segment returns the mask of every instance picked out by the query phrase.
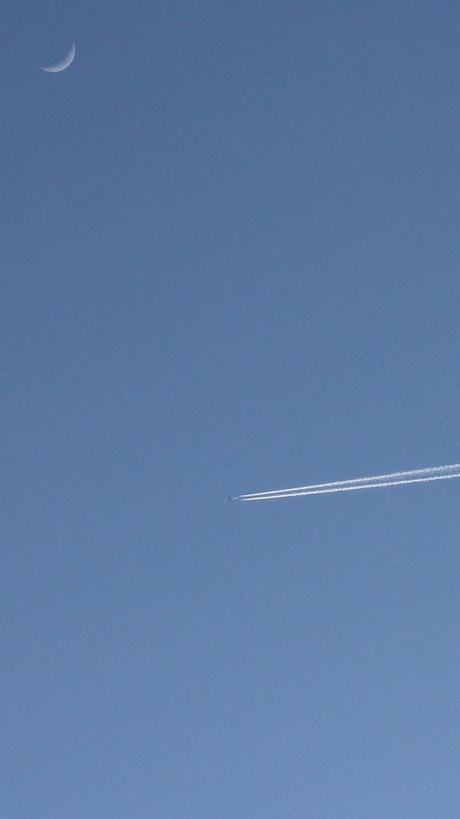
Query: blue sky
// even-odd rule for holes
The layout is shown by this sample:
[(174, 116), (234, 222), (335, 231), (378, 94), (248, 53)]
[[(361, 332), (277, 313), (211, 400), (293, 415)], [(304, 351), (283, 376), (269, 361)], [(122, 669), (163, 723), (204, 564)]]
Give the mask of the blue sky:
[[(160, 2), (5, 0), (2, 12), (1, 244), (4, 456), (1, 594), (2, 601), (3, 813), (9, 819), (98, 817), (188, 819), (442, 819), (459, 815), (459, 486), (457, 482), (257, 504), (225, 504), (225, 494), (457, 462), (459, 397), (460, 9), (454, 2)], [(77, 61), (63, 74), (47, 75), (38, 66), (62, 59), (75, 40)]]

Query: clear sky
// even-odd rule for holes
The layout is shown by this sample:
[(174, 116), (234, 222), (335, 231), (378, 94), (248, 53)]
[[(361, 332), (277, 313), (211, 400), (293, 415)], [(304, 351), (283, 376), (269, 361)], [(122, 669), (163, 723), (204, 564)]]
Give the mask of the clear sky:
[[(457, 819), (460, 808), (460, 553), (460, 482), (254, 504), (225, 503), (225, 495), (458, 461), (460, 257), (460, 5), (456, 2), (338, 2), (87, 0), (3, 0), (0, 36), (1, 96), (1, 255), (3, 492), (1, 582), (2, 817), (26, 819)], [(76, 42), (76, 62), (62, 74), (46, 74), (38, 67), (62, 59)]]

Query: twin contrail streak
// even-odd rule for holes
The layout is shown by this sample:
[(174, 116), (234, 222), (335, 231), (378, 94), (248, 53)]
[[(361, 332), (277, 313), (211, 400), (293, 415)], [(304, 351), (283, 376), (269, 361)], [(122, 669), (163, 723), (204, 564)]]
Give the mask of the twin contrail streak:
[(380, 488), (419, 483), (426, 483), (439, 480), (445, 480), (453, 478), (460, 478), (460, 463), (450, 465), (398, 472), (319, 484), (313, 484), (285, 489), (275, 490), (239, 495), (234, 499), (242, 501), (271, 500), (310, 495), (334, 493), (376, 488)]

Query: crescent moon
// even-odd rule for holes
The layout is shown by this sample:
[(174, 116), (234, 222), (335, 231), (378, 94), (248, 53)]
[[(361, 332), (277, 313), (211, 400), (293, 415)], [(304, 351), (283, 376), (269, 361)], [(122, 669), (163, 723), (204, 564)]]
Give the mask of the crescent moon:
[(72, 43), (70, 50), (66, 56), (59, 62), (53, 65), (47, 66), (41, 66), (42, 70), (49, 73), (58, 73), (63, 71), (67, 69), (73, 62), (75, 58), (76, 54), (76, 50), (75, 43)]

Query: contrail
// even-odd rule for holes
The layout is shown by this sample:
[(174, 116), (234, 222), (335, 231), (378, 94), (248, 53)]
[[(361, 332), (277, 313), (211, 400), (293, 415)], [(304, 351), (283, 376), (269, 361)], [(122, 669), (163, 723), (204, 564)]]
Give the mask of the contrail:
[(260, 496), (268, 496), (296, 492), (306, 490), (318, 489), (335, 486), (344, 486), (358, 483), (393, 480), (393, 479), (414, 477), (419, 476), (427, 476), (432, 474), (445, 472), (460, 471), (460, 464), (447, 465), (423, 468), (376, 475), (324, 483), (299, 486), (282, 489), (262, 491), (255, 493), (248, 493), (238, 496), (240, 498), (246, 498)]
[(234, 499), (243, 501), (266, 500), (293, 497), (316, 494), (325, 494), (375, 488), (379, 488), (416, 483), (425, 483), (437, 480), (443, 480), (460, 477), (460, 464), (450, 465), (398, 472), (319, 484), (313, 484), (291, 488), (239, 495)]
[(243, 495), (235, 497), (235, 500), (242, 501), (249, 501), (270, 500), (303, 496), (310, 495), (325, 494), (377, 488), (390, 487), (400, 485), (406, 485), (418, 483), (425, 483), (440, 480), (445, 480), (453, 478), (460, 478), (460, 472), (452, 474), (434, 475), (424, 477), (393, 480), (394, 481), (383, 481), (371, 483), (363, 483), (348, 485), (325, 484), (323, 488), (313, 488), (313, 485), (300, 491), (276, 494)]

